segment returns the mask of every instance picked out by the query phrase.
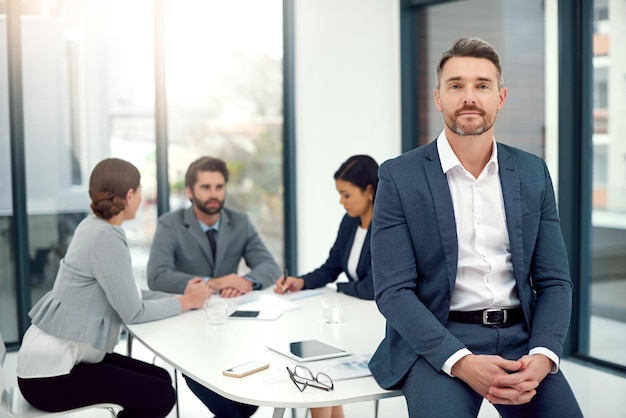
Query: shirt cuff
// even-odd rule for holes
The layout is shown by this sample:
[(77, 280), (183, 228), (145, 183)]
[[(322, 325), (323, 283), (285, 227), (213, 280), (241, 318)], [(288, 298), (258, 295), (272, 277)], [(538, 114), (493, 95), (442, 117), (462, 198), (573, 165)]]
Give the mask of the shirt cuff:
[(260, 290), (262, 287), (260, 282), (252, 277), (247, 275), (243, 277), (253, 283), (253, 290)]
[(549, 358), (553, 363), (552, 368), (549, 374), (555, 374), (559, 371), (560, 359), (555, 353), (548, 349), (544, 347), (535, 347), (529, 351), (529, 355), (542, 354)]
[(453, 377), (451, 370), (455, 363), (465, 356), (473, 354), (467, 348), (463, 348), (456, 352), (446, 360), (441, 368), (441, 370), (450, 376)]

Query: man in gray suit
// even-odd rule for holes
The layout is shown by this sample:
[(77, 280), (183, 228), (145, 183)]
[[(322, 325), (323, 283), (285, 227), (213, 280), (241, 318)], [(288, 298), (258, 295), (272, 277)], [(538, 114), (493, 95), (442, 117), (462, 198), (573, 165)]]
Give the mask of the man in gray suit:
[[(186, 209), (181, 209), (164, 215), (159, 219), (150, 254), (148, 265), (148, 284), (151, 289), (174, 293), (182, 293), (190, 280), (198, 277), (206, 281), (211, 289), (218, 291), (222, 297), (233, 297), (272, 285), (281, 274), (279, 267), (261, 239), (247, 214), (224, 207), (226, 196), (226, 184), (229, 178), (229, 173), (226, 165), (222, 160), (209, 157), (201, 157), (190, 165), (185, 176), (186, 192), (193, 205)], [(237, 275), (242, 257), (251, 270), (244, 276)]]
[[(229, 172), (223, 160), (209, 157), (201, 157), (189, 166), (185, 178), (187, 195), (193, 205), (189, 208), (177, 210), (164, 215), (159, 219), (148, 262), (148, 282), (150, 289), (174, 293), (182, 293), (189, 282), (204, 280), (211, 289), (220, 293), (220, 297), (234, 297), (272, 285), (282, 273), (246, 214), (235, 210), (224, 207)], [(242, 404), (224, 398), (185, 376), (188, 385), (198, 398), (219, 418), (248, 418), (257, 410), (256, 406)], [(243, 276), (237, 273), (242, 258), (251, 270)]]
[(507, 96), (498, 55), (489, 43), (476, 38), (463, 38), (443, 54), (438, 65), (434, 102), (444, 119), (444, 129), (435, 141), (382, 164), (372, 227), (371, 248), (375, 297), (379, 308), (387, 320), (386, 335), (371, 360), (370, 369), (382, 388), (401, 388), (406, 398), (410, 417), (477, 417), (483, 398), (492, 403), (503, 417), (583, 417), (576, 400), (558, 365), (570, 319), (572, 287), (552, 183), (543, 159), (495, 141), (494, 126), (497, 113), (503, 107)]

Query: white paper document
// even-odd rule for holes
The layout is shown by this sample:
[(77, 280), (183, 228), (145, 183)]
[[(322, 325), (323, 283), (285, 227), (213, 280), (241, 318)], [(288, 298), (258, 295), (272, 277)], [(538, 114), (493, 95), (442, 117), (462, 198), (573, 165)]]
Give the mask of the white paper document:
[[(298, 365), (307, 367), (314, 374), (321, 372), (327, 374), (335, 382), (351, 379), (369, 376), (371, 375), (368, 365), (372, 355), (353, 355), (336, 359), (322, 360)], [(297, 363), (285, 363), (276, 367), (272, 366), (273, 373), (269, 374), (263, 381), (268, 384), (274, 384), (283, 382), (290, 379), (285, 367), (289, 367), (292, 371)]]
[(251, 292), (238, 298), (228, 300), (229, 308), (229, 319), (276, 320), (285, 312), (299, 308), (299, 305), (291, 301), (282, 298), (278, 295), (268, 294), (264, 294), (259, 295)]
[(236, 307), (237, 310), (257, 310), (261, 311), (266, 310), (271, 310), (284, 312), (300, 308), (299, 305), (289, 300), (284, 299), (277, 295), (262, 294), (255, 300), (241, 304)]
[(331, 360), (325, 360), (312, 363), (305, 365), (314, 373), (321, 372), (326, 374), (331, 377), (334, 381), (338, 381), (367, 376), (371, 375), (368, 365), (372, 355), (354, 355)]

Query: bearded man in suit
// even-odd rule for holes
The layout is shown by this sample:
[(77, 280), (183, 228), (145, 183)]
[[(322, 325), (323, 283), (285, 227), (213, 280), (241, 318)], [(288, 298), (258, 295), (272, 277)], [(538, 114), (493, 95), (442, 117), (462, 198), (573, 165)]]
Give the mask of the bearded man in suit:
[[(189, 282), (205, 282), (210, 289), (226, 298), (238, 296), (273, 285), (281, 272), (275, 260), (268, 250), (247, 214), (225, 207), (226, 185), (229, 179), (229, 172), (225, 163), (220, 159), (204, 156), (190, 164), (185, 177), (186, 193), (192, 204), (188, 209), (181, 209), (165, 214), (159, 219), (150, 253), (147, 272), (149, 289), (173, 293), (182, 293)], [(242, 404), (222, 397), (185, 375), (188, 385), (197, 397), (219, 418), (247, 418), (256, 411), (257, 406)], [(242, 258), (251, 271), (241, 276), (238, 271)]]

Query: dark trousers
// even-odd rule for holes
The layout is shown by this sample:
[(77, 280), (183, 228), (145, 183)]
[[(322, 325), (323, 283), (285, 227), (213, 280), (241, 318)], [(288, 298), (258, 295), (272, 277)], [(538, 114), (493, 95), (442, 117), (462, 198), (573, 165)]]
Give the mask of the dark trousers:
[[(406, 399), (410, 417), (446, 418), (450, 417), (461, 418), (475, 418), (479, 412), (483, 398), (460, 379), (451, 377), (429, 364), (424, 358), (420, 357), (412, 367), (403, 385), (402, 390)], [(555, 374), (549, 374), (538, 386), (537, 393), (529, 403), (522, 405), (494, 405), (503, 418), (552, 418), (557, 417), (582, 418), (582, 413), (571, 389), (563, 374), (559, 371)], [(448, 329), (458, 338), (475, 354), (499, 355), (507, 359), (516, 360), (528, 353), (528, 332), (524, 323), (502, 328), (491, 328), (473, 324), (448, 323)]]
[(248, 418), (254, 414), (258, 408), (258, 406), (246, 404), (228, 399), (214, 392), (185, 375), (184, 376), (188, 386), (191, 390), (211, 411), (215, 416), (215, 418)]
[(20, 390), (28, 402), (41, 410), (57, 412), (99, 403), (113, 403), (121, 405), (125, 409), (118, 414), (118, 418), (165, 418), (176, 403), (176, 396), (169, 373), (162, 368), (116, 353), (106, 354), (102, 362), (93, 364), (81, 363), (76, 365), (69, 374), (47, 378), (18, 379)]

